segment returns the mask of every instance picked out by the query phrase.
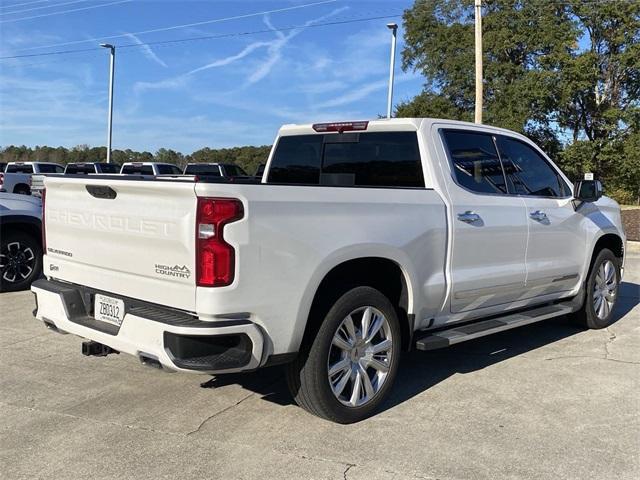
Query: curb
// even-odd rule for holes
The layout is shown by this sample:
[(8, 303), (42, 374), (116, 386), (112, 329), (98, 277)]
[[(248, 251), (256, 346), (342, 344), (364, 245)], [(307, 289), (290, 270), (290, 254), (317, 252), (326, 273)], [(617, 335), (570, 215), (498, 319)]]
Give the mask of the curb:
[(630, 253), (640, 253), (640, 242), (638, 241), (627, 241), (626, 250)]

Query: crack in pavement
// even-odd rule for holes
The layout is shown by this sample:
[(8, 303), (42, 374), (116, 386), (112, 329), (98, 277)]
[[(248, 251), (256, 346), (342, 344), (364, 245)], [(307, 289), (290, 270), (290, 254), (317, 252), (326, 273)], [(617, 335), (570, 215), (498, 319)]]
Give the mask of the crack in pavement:
[(80, 416), (58, 411), (41, 409), (34, 407), (23, 406), (5, 402), (0, 402), (0, 405), (16, 408), (18, 409), (47, 414), (57, 415), (77, 420), (85, 421), (101, 425), (107, 425), (117, 427), (150, 432), (159, 434), (163, 434), (177, 436), (185, 436), (179, 433), (153, 429), (149, 427), (137, 426), (108, 421), (87, 417)]
[(605, 330), (609, 335), (609, 338), (605, 340), (604, 346), (605, 354), (605, 359), (611, 359), (609, 358), (610, 356), (609, 345), (615, 341), (617, 337), (615, 333), (610, 330), (608, 326)]
[(640, 362), (630, 361), (611, 358), (587, 355), (568, 355), (562, 356), (543, 358), (544, 361), (548, 361), (565, 359), (576, 358), (585, 358), (599, 360), (608, 361), (627, 364), (640, 365)]
[[(239, 400), (235, 403), (224, 408), (216, 412), (202, 420), (202, 421), (196, 429), (185, 434), (188, 436), (198, 433), (205, 424), (216, 417), (236, 407), (245, 401), (258, 394), (258, 392), (254, 391)], [(268, 388), (278, 383), (281, 380), (277, 380), (266, 384), (260, 388)]]
[(350, 469), (356, 466), (355, 464), (347, 464), (346, 467), (348, 467), (344, 470), (343, 475), (343, 479), (346, 480), (347, 480), (347, 475)]
[(11, 343), (7, 344), (0, 345), (1, 348), (4, 348), (11, 347), (18, 344), (30, 341), (31, 340), (41, 337), (50, 335), (51, 332), (44, 332), (46, 333), (41, 333), (37, 335), (32, 336), (28, 338), (19, 340)]

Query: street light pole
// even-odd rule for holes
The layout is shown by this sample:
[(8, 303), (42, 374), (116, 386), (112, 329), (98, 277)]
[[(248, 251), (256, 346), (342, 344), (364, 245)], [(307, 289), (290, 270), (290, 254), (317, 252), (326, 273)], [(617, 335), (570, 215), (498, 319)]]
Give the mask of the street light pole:
[(475, 119), (475, 123), (482, 124), (483, 92), (483, 71), (482, 48), (482, 0), (475, 0)]
[(110, 49), (110, 64), (109, 87), (109, 95), (108, 118), (108, 127), (107, 150), (107, 157), (106, 162), (111, 164), (112, 136), (112, 126), (113, 106), (114, 84), (115, 56), (115, 46), (108, 44), (100, 44), (101, 47)]
[(394, 83), (395, 58), (396, 46), (396, 41), (397, 31), (398, 25), (394, 23), (388, 23), (387, 26), (392, 32), (391, 51), (390, 66), (389, 81), (388, 90), (387, 113), (387, 118), (391, 118), (392, 110), (393, 85)]

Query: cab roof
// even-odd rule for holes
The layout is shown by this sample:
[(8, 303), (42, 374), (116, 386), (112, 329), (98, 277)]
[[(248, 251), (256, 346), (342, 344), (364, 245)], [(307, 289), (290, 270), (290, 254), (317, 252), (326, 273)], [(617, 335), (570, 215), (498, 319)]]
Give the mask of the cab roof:
[[(498, 133), (507, 133), (511, 135), (522, 136), (515, 132), (490, 125), (446, 119), (436, 118), (382, 118), (384, 119), (366, 120), (346, 120), (322, 122), (310, 124), (287, 124), (282, 126), (279, 131), (279, 136), (325, 133), (328, 131), (332, 132), (336, 132), (340, 127), (325, 129), (328, 126), (352, 124), (355, 128), (346, 127), (343, 131), (347, 132), (356, 131), (377, 132), (400, 131), (416, 131), (425, 128), (429, 128), (431, 124), (437, 123), (455, 126), (463, 126), (475, 129), (481, 129)], [(361, 124), (366, 124), (366, 128), (361, 128)]]

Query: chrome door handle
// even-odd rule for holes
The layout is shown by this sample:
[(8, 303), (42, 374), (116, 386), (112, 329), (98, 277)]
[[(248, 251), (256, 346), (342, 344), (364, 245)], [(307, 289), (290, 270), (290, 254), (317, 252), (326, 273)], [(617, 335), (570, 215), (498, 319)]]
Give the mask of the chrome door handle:
[(472, 223), (476, 222), (480, 220), (480, 216), (474, 212), (472, 211), (467, 211), (463, 213), (459, 213), (457, 216), (458, 220), (459, 220), (466, 223)]
[(549, 220), (548, 219), (547, 215), (539, 210), (532, 212), (529, 215), (531, 219), (541, 222)]

